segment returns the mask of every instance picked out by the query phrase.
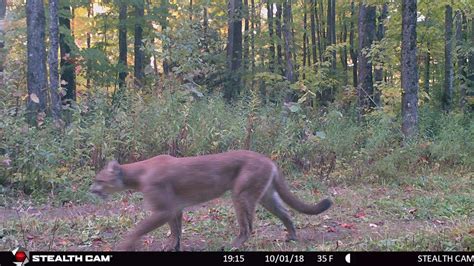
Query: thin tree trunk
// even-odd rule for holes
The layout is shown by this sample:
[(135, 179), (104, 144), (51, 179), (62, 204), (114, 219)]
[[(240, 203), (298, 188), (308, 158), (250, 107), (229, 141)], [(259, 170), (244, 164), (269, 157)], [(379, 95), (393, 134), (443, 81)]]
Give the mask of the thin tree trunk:
[(193, 0), (190, 0), (189, 2), (189, 6), (190, 16), (189, 14), (190, 18), (189, 16), (191, 23), (193, 20)]
[[(252, 71), (255, 67), (255, 22), (256, 18), (255, 13), (255, 0), (251, 0), (251, 19), (250, 17), (251, 23), (250, 39), (251, 45), (251, 57), (250, 62), (251, 60), (251, 65)], [(258, 32), (258, 36), (260, 36), (260, 29)], [(262, 59), (263, 61), (263, 56)]]
[(306, 79), (306, 58), (308, 58), (308, 66), (312, 65), (311, 64), (310, 59), (311, 55), (309, 54), (308, 39), (308, 11), (306, 5), (306, 1), (304, 1), (303, 4), (303, 79)]
[(289, 22), (289, 27), (291, 30), (292, 42), (290, 46), (291, 48), (291, 53), (293, 57), (293, 67), (294, 79), (297, 80), (298, 78), (298, 72), (299, 66), (297, 58), (297, 48), (295, 40), (295, 35), (293, 15), (292, 8), (292, 0), (288, 0), (287, 4), (290, 11), (289, 17), (290, 15)]
[(61, 74), (61, 80), (65, 82), (64, 86), (66, 93), (63, 97), (63, 103), (68, 104), (72, 101), (76, 101), (76, 83), (75, 66), (74, 66), (71, 54), (72, 50), (70, 44), (74, 42), (74, 41), (71, 29), (71, 19), (72, 15), (71, 11), (71, 7), (65, 3), (61, 8), (63, 12), (59, 12), (59, 25), (60, 29), (65, 27), (66, 31), (60, 31), (59, 43), (60, 47), (60, 54), (61, 58), (60, 62)]
[(293, 49), (293, 38), (291, 26), (291, 6), (288, 1), (290, 0), (285, 0), (283, 3), (283, 23), (282, 30), (284, 35), (285, 47), (285, 58), (286, 64), (285, 75), (287, 79), (290, 83), (295, 83), (295, 77), (293, 61), (292, 53)]
[(0, 0), (0, 20), (3, 20), (5, 17), (6, 13), (7, 1), (5, 0)]
[(207, 5), (206, 7), (205, 5), (203, 8), (203, 24), (204, 42), (204, 48), (206, 52), (209, 52), (209, 35), (208, 37), (209, 28), (208, 9)]
[(37, 124), (39, 118), (41, 113), (45, 112), (46, 106), (46, 91), (48, 87), (47, 80), (46, 58), (45, 37), (45, 28), (46, 22), (43, 3), (43, 0), (29, 0), (26, 2), (27, 32), (27, 84), (29, 97), (27, 99), (27, 121), (31, 124)]
[[(474, 68), (474, 50), (472, 49), (471, 48), (468, 59), (468, 64), (467, 81), (466, 96), (474, 96), (474, 71), (472, 71)], [(470, 43), (470, 47), (474, 47), (474, 19), (471, 19), (471, 30)], [(473, 105), (471, 103), (471, 111)], [(465, 109), (467, 108), (465, 105)]]
[(144, 83), (144, 65), (145, 55), (143, 49), (143, 45), (142, 41), (143, 37), (144, 13), (144, 0), (140, 0), (135, 2), (135, 17), (134, 40), (134, 74), (137, 87), (138, 86), (142, 86)]
[(357, 93), (358, 97), (359, 119), (372, 108), (375, 107), (373, 82), (372, 65), (368, 54), (375, 36), (375, 23), (376, 11), (375, 6), (369, 6), (364, 4), (360, 4), (358, 24), (359, 42), (358, 71), (358, 82)]
[[(94, 16), (93, 9), (93, 1), (95, 0), (89, 0), (89, 4), (87, 10), (87, 16), (89, 20)], [(90, 49), (91, 47), (92, 35), (90, 31), (88, 31), (86, 37), (86, 45), (87, 49)], [(88, 66), (87, 71), (86, 88), (90, 89), (91, 85), (91, 79), (90, 77), (91, 75), (89, 67)]]
[[(324, 28), (321, 21), (320, 17), (322, 17), (322, 12), (317, 12), (317, 6), (315, 6), (315, 14), (316, 26), (317, 40), (318, 44), (319, 60), (321, 63), (323, 60), (323, 52), (325, 48), (323, 43), (324, 39), (322, 31), (324, 32)], [(322, 6), (322, 1), (321, 1), (319, 6)]]
[(315, 16), (316, 8), (315, 1), (317, 0), (311, 0), (310, 13), (310, 18), (311, 38), (311, 45), (312, 57), (315, 70), (316, 71), (317, 66), (316, 61), (317, 63), (317, 56), (316, 49), (317, 45), (316, 40), (316, 33)]
[(455, 15), (456, 19), (456, 44), (457, 66), (457, 73), (460, 95), (460, 105), (461, 109), (463, 108), (465, 103), (466, 87), (466, 58), (462, 51), (462, 46), (466, 39), (467, 24), (466, 19), (462, 11), (457, 10)]
[(231, 74), (230, 80), (231, 84), (225, 88), (224, 97), (229, 103), (238, 96), (240, 92), (241, 80), (240, 75), (242, 56), (242, 16), (241, 18), (242, 10), (242, 0), (229, 0), (229, 10), (228, 33), (227, 49), (228, 63), (228, 68)]
[[(6, 52), (5, 52), (1, 50), (5, 47), (4, 36), (5, 32), (3, 26), (5, 24), (1, 24), (0, 27), (0, 86), (3, 86), (4, 80), (3, 72), (4, 70), (4, 60), (6, 56)], [(0, 0), (0, 21), (5, 19), (6, 11), (6, 7), (7, 3), (6, 0)]]
[(273, 19), (273, 4), (272, 0), (267, 0), (267, 12), (268, 22), (267, 20), (270, 41), (269, 50), (270, 57), (269, 68), (270, 72), (274, 72), (275, 66), (275, 49), (274, 40)]
[[(255, 16), (255, 20), (256, 36), (262, 36), (262, 24), (261, 17), (260, 13), (258, 13), (260, 14)], [(259, 53), (261, 67), (263, 68), (265, 67), (265, 63), (266, 51), (263, 49), (258, 49), (258, 53)], [(257, 10), (261, 10), (262, 8), (261, 9), (263, 3), (261, 0), (256, 6)]]
[[(375, 67), (374, 74), (375, 85), (374, 92), (374, 99), (376, 106), (381, 106), (381, 92), (380, 88), (383, 82), (383, 62), (377, 62), (380, 64)], [(384, 24), (386, 17), (387, 19), (388, 11), (388, 5), (386, 2), (382, 7), (382, 9), (378, 18), (376, 19), (378, 20), (377, 31), (376, 36), (379, 43), (381, 42), (385, 35), (385, 29)]]
[(357, 71), (358, 67), (357, 54), (358, 54), (357, 49), (355, 46), (355, 28), (354, 24), (355, 18), (355, 5), (354, 0), (352, 0), (351, 3), (351, 10), (350, 31), (350, 37), (349, 35), (350, 41), (350, 52), (351, 60), (353, 64), (353, 87), (356, 88), (358, 87), (358, 75)]
[(319, 8), (320, 6), (319, 13), (319, 22), (321, 23), (319, 29), (320, 27), (321, 38), (322, 44), (323, 48), (322, 46), (323, 51), (325, 51), (327, 46), (328, 40), (326, 29), (327, 19), (325, 21), (324, 18), (324, 0), (319, 0)]
[[(169, 6), (169, 1), (167, 0), (161, 0), (161, 9), (163, 10), (161, 13), (160, 23), (162, 32), (164, 35), (166, 31), (168, 26)], [(166, 77), (169, 73), (170, 69), (168, 60), (165, 58), (163, 58), (163, 64), (162, 62), (163, 72)], [(169, 51), (168, 45), (169, 44), (165, 43), (162, 48), (165, 53)]]
[(418, 75), (416, 43), (417, 5), (417, 0), (402, 0), (402, 36), (401, 59), (401, 75), (402, 97), (402, 131), (406, 138), (412, 138), (416, 136), (418, 131)]
[(59, 89), (59, 65), (58, 61), (59, 43), (59, 31), (58, 8), (59, 0), (49, 0), (50, 29), (50, 38), (49, 63), (49, 76), (50, 86), (51, 108), (51, 113), (54, 120), (57, 124), (59, 126), (61, 122), (61, 97)]
[(304, 80), (306, 76), (305, 77), (306, 65), (306, 58), (308, 55), (308, 59), (310, 57), (307, 53), (307, 38), (308, 40), (307, 33), (307, 14), (306, 1), (304, 1), (303, 4), (303, 47), (303, 56), (302, 60), (303, 70), (302, 79)]
[(430, 91), (430, 64), (431, 60), (430, 47), (429, 49), (430, 44), (428, 41), (427, 46), (428, 46), (428, 50), (425, 52), (424, 59), (425, 72), (424, 75), (424, 90), (428, 95)]
[(342, 49), (341, 59), (342, 65), (344, 72), (344, 77), (343, 84), (345, 87), (348, 83), (348, 66), (347, 59), (348, 61), (347, 44), (346, 46), (348, 32), (347, 29), (347, 23), (342, 14), (341, 16), (342, 21), (343, 19), (343, 23), (342, 28), (343, 26), (342, 34), (342, 38), (341, 38), (344, 45)]
[(119, 88), (125, 87), (125, 81), (128, 74), (126, 69), (127, 67), (127, 29), (126, 25), (127, 21), (127, 1), (121, 0), (119, 6), (119, 57), (118, 64), (120, 69), (119, 74)]
[(281, 24), (282, 14), (282, 6), (280, 3), (276, 3), (276, 7), (275, 20), (276, 31), (277, 39), (277, 73), (285, 74), (282, 67), (283, 63), (282, 56), (283, 58), (282, 51), (282, 45), (281, 47), (282, 41), (282, 28)]
[(450, 5), (446, 5), (445, 8), (445, 75), (443, 96), (442, 100), (443, 106), (444, 111), (449, 112), (451, 108), (452, 102), (453, 88), (454, 72), (454, 68), (452, 58), (452, 40), (453, 42), (452, 33), (453, 21), (452, 12), (452, 8)]
[[(328, 0), (327, 17), (327, 26), (328, 46), (330, 46), (335, 45), (336, 41), (336, 37), (335, 10), (335, 0)], [(336, 67), (336, 51), (334, 50), (331, 52), (332, 58), (330, 59), (331, 63), (331, 69), (333, 73), (335, 73)]]
[(249, 11), (249, 5), (248, 0), (244, 0), (243, 12), (244, 24), (244, 31), (243, 52), (243, 66), (244, 70), (247, 70), (249, 65), (250, 41), (249, 30), (250, 26), (249, 19), (249, 14), (248, 9)]

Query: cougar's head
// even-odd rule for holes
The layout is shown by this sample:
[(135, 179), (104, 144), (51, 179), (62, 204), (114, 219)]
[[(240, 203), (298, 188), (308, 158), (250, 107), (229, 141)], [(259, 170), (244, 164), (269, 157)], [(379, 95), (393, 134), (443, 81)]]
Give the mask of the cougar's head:
[(96, 176), (90, 189), (91, 192), (101, 197), (102, 199), (106, 199), (109, 194), (120, 191), (124, 190), (123, 177), (123, 172), (118, 162), (114, 160), (109, 162), (106, 167), (99, 172)]

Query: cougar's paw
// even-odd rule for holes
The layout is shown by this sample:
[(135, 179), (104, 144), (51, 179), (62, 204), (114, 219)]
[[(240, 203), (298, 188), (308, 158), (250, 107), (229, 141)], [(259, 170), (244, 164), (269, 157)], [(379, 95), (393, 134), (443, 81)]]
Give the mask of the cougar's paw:
[(297, 242), (298, 240), (297, 236), (295, 235), (287, 235), (286, 240), (284, 241), (289, 242)]

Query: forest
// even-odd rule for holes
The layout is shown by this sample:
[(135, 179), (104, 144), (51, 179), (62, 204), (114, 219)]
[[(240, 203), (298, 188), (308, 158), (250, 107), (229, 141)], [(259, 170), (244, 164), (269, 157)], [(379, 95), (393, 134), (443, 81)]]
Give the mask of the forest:
[[(252, 235), (243, 250), (300, 251), (404, 251), (419, 250), (442, 251), (472, 251), (474, 246), (474, 173), (474, 0), (76, 0), (0, 0), (0, 250), (8, 250), (19, 245), (31, 250), (111, 251), (128, 229), (147, 216), (141, 194), (121, 193), (107, 201), (91, 196), (89, 189), (95, 175), (112, 159), (124, 164), (140, 161), (162, 154), (183, 157), (218, 153), (233, 150), (252, 150), (268, 156), (280, 166), (293, 193), (307, 202), (315, 202), (329, 196), (334, 203), (330, 210), (318, 216), (306, 216), (290, 211), (297, 227), (299, 241), (285, 242), (282, 223), (263, 209), (257, 208)], [(191, 208), (183, 214), (182, 250), (190, 251), (214, 251), (232, 240), (239, 228), (228, 196)], [(139, 250), (161, 250), (170, 232), (165, 225), (140, 240)]]

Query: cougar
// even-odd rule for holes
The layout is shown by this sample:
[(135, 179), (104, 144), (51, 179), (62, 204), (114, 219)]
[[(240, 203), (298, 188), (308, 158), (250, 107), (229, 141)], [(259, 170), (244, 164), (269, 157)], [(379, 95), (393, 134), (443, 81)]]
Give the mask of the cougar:
[(314, 205), (302, 202), (291, 193), (278, 167), (272, 160), (261, 154), (251, 151), (239, 150), (217, 154), (178, 158), (167, 155), (160, 155), (146, 160), (133, 163), (120, 165), (117, 161), (110, 161), (96, 176), (91, 187), (91, 192), (105, 199), (109, 194), (130, 189), (142, 192), (145, 204), (152, 214), (139, 223), (117, 246), (117, 250), (134, 250), (136, 242), (144, 235), (167, 222), (171, 232), (170, 239), (165, 250), (179, 250), (182, 224), (182, 214), (184, 208), (214, 199), (222, 195), (227, 191), (231, 191), (231, 197), (235, 209), (240, 231), (238, 235), (231, 244), (231, 248), (238, 250), (249, 237), (252, 231), (252, 222), (254, 217), (256, 206), (259, 203), (282, 221), (287, 231), (287, 240), (297, 240), (296, 231), (288, 211), (284, 206), (283, 202), (299, 212), (310, 215), (316, 215), (328, 209), (333, 204), (329, 199), (325, 199)]

